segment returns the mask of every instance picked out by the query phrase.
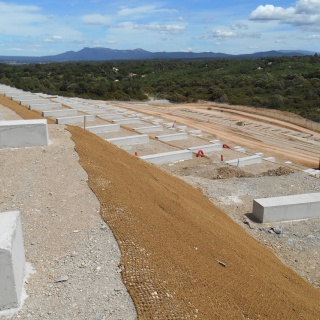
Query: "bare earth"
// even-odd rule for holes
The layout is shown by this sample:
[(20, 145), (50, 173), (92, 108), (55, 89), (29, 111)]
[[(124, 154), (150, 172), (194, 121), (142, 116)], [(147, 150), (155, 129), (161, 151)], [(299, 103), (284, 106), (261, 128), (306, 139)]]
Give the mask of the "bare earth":
[[(317, 168), (319, 155), (318, 134), (302, 128), (249, 115), (236, 115), (236, 121), (249, 121), (259, 125), (283, 126), (287, 130), (298, 130), (307, 135), (313, 134), (312, 142), (309, 138), (288, 136), (267, 130), (247, 130), (251, 125), (240, 126), (210, 119), (209, 123), (199, 118), (199, 114), (191, 118), (188, 110), (201, 110), (204, 114), (222, 111), (208, 110), (203, 106), (152, 106), (133, 104), (120, 104), (122, 106), (200, 129), (213, 139), (218, 139), (231, 145), (241, 145), (251, 152), (264, 152), (266, 156), (276, 156), (279, 162), (250, 166), (244, 169), (226, 167), (218, 161), (220, 156), (199, 158), (173, 165), (163, 165), (162, 169), (148, 164), (109, 144), (96, 136), (75, 127), (69, 127), (82, 166), (88, 175), (80, 167), (69, 132), (62, 126), (50, 125), (51, 146), (44, 148), (30, 148), (22, 150), (0, 150), (1, 175), (0, 211), (22, 210), (27, 259), (37, 271), (29, 280), (27, 287), (28, 298), (24, 307), (15, 318), (53, 319), (135, 319), (135, 307), (118, 277), (120, 270), (124, 282), (134, 301), (140, 319), (320, 319), (320, 277), (320, 219), (263, 225), (250, 220), (253, 198), (310, 192), (319, 192), (320, 184), (318, 179), (296, 170), (304, 166)], [(99, 219), (99, 211), (114, 233), (122, 252), (121, 261), (114, 241), (107, 226)], [(233, 157), (232, 150), (224, 150), (225, 158)], [(197, 189), (172, 176), (180, 176)], [(273, 255), (272, 251), (288, 266), (297, 272), (288, 268)], [(293, 161), (294, 165), (284, 165), (287, 160)], [(64, 276), (68, 276), (66, 281), (57, 281)], [(87, 187), (87, 178), (94, 195)], [(281, 233), (274, 231), (277, 226)], [(5, 107), (0, 112), (6, 114)]]

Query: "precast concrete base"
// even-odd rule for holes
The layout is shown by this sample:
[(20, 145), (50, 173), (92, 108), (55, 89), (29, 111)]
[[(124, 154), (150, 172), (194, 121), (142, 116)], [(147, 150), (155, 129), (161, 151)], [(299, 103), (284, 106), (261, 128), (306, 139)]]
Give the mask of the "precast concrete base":
[(20, 306), (22, 288), (23, 288), (24, 269), (25, 265), (25, 255), (23, 241), (20, 212), (16, 211), (8, 212), (0, 213), (0, 310), (15, 308)]
[(47, 120), (43, 119), (27, 120), (3, 121), (0, 122), (0, 149), (7, 148), (17, 148), (35, 146), (47, 146), (49, 141), (48, 138)]
[(152, 132), (163, 131), (164, 128), (160, 125), (153, 125), (155, 126), (141, 127), (134, 128), (132, 129), (140, 133)]
[(193, 152), (199, 152), (197, 151), (202, 150), (204, 153), (205, 154), (209, 152), (217, 151), (222, 150), (222, 144), (216, 143), (217, 144), (212, 144), (204, 145), (193, 147), (187, 149)]
[(265, 223), (283, 221), (297, 220), (304, 219), (320, 217), (320, 193), (310, 193), (308, 194), (302, 194), (268, 198), (256, 199), (253, 200), (253, 216), (261, 222)]
[(55, 103), (48, 101), (47, 103), (35, 104), (30, 104), (29, 107), (30, 110), (46, 111), (47, 110), (57, 109), (62, 107), (62, 104), (60, 103)]
[(180, 161), (188, 160), (192, 159), (192, 155), (193, 153), (189, 150), (180, 150), (178, 151), (168, 152), (141, 156), (140, 159), (142, 159), (150, 163), (156, 164), (161, 165), (159, 164), (170, 163)]
[(188, 138), (188, 134), (186, 133), (178, 133), (176, 134), (172, 134), (156, 136), (156, 138), (160, 140), (161, 141), (168, 141), (183, 140)]
[(56, 121), (57, 124), (71, 124), (81, 122), (83, 123), (85, 118), (86, 118), (86, 121), (94, 121), (95, 117), (94, 115), (85, 115), (87, 116), (80, 115), (82, 116), (65, 117), (57, 118)]
[(113, 123), (120, 124), (130, 124), (141, 123), (141, 122), (140, 118), (125, 118), (123, 119), (116, 119), (112, 120)]
[(86, 127), (86, 131), (87, 130), (93, 133), (102, 133), (106, 132), (119, 131), (120, 129), (120, 125), (118, 124), (111, 124), (109, 125), (104, 125), (92, 126)]
[(43, 117), (53, 117), (55, 118), (63, 116), (70, 116), (77, 115), (78, 111), (75, 109), (64, 109), (60, 110), (53, 110), (43, 111), (42, 114)]
[(133, 136), (129, 136), (117, 138), (106, 139), (106, 141), (110, 142), (118, 146), (125, 146), (139, 144), (148, 143), (149, 141), (149, 136), (147, 135), (135, 135)]
[(250, 156), (236, 159), (229, 160), (224, 162), (227, 164), (235, 166), (239, 166), (239, 167), (248, 165), (257, 164), (262, 162), (262, 157), (257, 155), (252, 155), (254, 156)]

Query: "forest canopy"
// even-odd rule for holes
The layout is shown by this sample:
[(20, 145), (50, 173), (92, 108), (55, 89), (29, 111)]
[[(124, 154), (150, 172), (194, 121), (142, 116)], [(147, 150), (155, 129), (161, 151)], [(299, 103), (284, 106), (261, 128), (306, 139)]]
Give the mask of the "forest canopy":
[(0, 64), (0, 83), (12, 86), (26, 91), (39, 92), (64, 96), (106, 100), (146, 100), (150, 96), (163, 99), (167, 99), (173, 102), (194, 102), (202, 100), (250, 106), (276, 109), (293, 112), (313, 121), (320, 122), (320, 58), (317, 54), (313, 56), (293, 57), (277, 57), (241, 60), (231, 59), (207, 60), (157, 60), (135, 61), (90, 62), (79, 62), (17, 65), (5, 64)]

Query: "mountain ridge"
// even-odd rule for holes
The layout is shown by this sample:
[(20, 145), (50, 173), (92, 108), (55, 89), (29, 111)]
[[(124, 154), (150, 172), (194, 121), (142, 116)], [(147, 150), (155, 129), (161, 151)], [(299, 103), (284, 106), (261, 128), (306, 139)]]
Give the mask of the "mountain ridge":
[(261, 52), (257, 52), (249, 54), (241, 54), (235, 55), (218, 52), (194, 52), (188, 51), (184, 52), (180, 51), (176, 52), (151, 52), (140, 48), (134, 49), (123, 50), (98, 47), (94, 48), (85, 47), (78, 51), (69, 51), (55, 55), (45, 56), (0, 56), (0, 62), (11, 63), (44, 63), (55, 62), (100, 61), (125, 60), (140, 60), (163, 59), (224, 59), (222, 58), (231, 59), (244, 59), (270, 57), (293, 56), (299, 56), (314, 55), (316, 52), (301, 50), (274, 50)]

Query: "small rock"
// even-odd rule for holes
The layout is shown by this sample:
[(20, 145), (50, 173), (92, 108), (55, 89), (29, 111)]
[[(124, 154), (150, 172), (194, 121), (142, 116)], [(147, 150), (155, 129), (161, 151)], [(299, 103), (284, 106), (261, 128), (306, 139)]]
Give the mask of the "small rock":
[(104, 318), (104, 314), (100, 313), (96, 313), (95, 318), (94, 316), (94, 320), (102, 320)]
[(282, 234), (283, 232), (283, 227), (281, 226), (276, 226), (278, 227), (274, 227), (272, 228), (275, 233), (278, 234)]
[(56, 282), (54, 283), (64, 282), (68, 281), (69, 277), (67, 275), (63, 275), (65, 276), (62, 276), (54, 281)]

